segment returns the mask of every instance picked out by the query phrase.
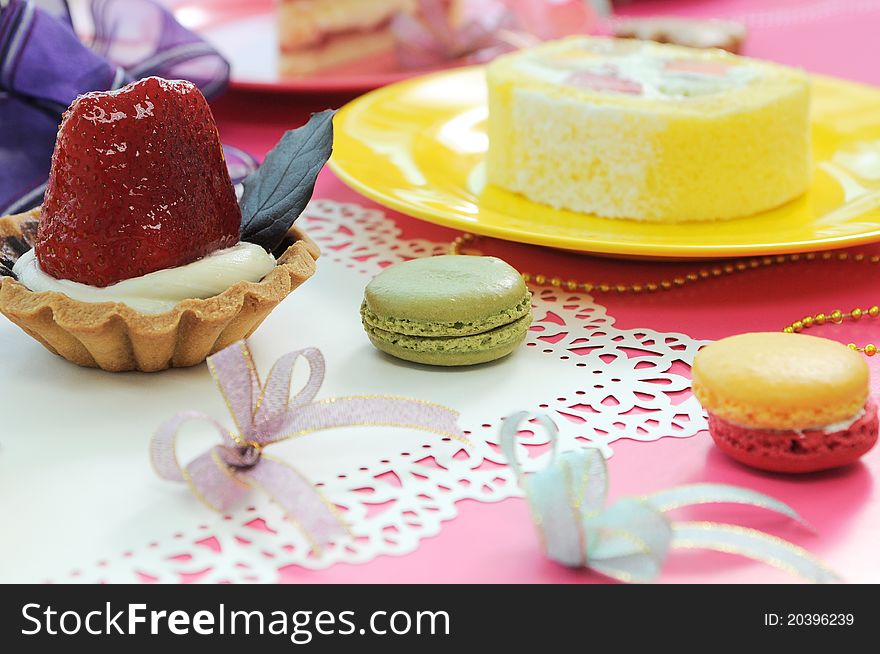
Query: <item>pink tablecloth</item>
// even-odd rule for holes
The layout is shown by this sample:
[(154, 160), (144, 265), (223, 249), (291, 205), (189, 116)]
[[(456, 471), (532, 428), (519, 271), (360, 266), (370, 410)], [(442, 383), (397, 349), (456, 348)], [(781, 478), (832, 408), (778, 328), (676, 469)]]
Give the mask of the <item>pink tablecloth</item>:
[[(880, 492), (874, 489), (874, 480), (880, 473), (880, 447), (869, 454), (861, 464), (839, 471), (796, 478), (756, 473), (731, 462), (714, 449), (706, 433), (687, 439), (663, 439), (655, 443), (617, 442), (611, 463), (611, 496), (638, 493), (682, 483), (705, 481), (732, 483), (759, 489), (796, 506), (816, 529), (815, 535), (752, 510), (736, 512), (737, 522), (766, 529), (809, 548), (850, 581), (880, 581), (880, 561), (875, 552), (880, 536)], [(775, 330), (806, 314), (880, 303), (876, 281), (880, 267), (871, 264), (814, 262), (794, 264), (748, 272), (650, 296), (598, 296), (621, 328), (647, 327), (662, 331), (683, 332), (695, 338), (715, 339), (744, 331)], [(509, 500), (496, 504), (461, 502), (459, 518), (445, 524), (440, 535), (423, 541), (417, 552), (400, 558), (383, 557), (364, 565), (340, 565), (317, 572), (294, 567), (281, 570), (283, 582), (592, 582), (602, 580), (598, 575), (564, 569), (543, 559), (523, 500)], [(880, 39), (880, 0), (655, 0), (627, 4), (621, 13), (644, 15), (666, 13), (740, 18), (751, 28), (746, 53), (850, 79), (880, 84)], [(301, 96), (232, 92), (215, 104), (215, 111), (224, 140), (261, 156), (285, 130), (302, 122), (310, 111), (345, 103), (346, 96)], [(659, 279), (694, 269), (694, 265), (630, 262), (586, 257), (495, 241), (481, 244), (487, 252), (501, 256), (522, 269), (584, 280), (635, 282)], [(674, 582), (791, 581), (787, 575), (723, 554), (687, 553), (672, 555), (662, 581)], [(880, 341), (880, 322), (866, 321), (860, 324), (813, 331), (846, 341)], [(454, 239), (455, 232), (392, 213), (408, 238), (421, 237), (439, 241)], [(315, 196), (373, 206), (325, 170)], [(876, 385), (880, 382), (880, 360), (871, 360)], [(880, 253), (878, 246), (861, 250)]]

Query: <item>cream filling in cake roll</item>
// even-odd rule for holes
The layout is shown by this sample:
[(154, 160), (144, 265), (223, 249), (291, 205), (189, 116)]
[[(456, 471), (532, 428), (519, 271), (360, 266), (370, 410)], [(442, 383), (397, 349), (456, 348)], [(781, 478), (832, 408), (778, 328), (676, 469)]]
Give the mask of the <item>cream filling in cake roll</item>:
[(611, 218), (677, 222), (726, 219), (759, 213), (793, 199), (807, 190), (811, 173), (808, 77), (800, 71), (715, 50), (708, 51), (638, 41), (575, 37), (499, 58), (488, 67), (489, 105), (489, 149), (487, 157), (488, 182), (549, 206)]

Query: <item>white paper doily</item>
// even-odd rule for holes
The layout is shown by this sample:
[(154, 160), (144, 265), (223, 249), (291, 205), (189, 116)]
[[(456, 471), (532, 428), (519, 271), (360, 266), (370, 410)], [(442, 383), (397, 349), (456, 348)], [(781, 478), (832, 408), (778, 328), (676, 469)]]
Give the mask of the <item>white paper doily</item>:
[[(467, 498), (489, 503), (520, 494), (496, 446), (500, 418), (518, 410), (547, 411), (560, 428), (562, 448), (596, 445), (610, 456), (612, 443), (621, 437), (648, 442), (665, 436), (688, 437), (707, 427), (702, 411), (690, 392), (686, 369), (703, 343), (680, 334), (614, 328), (614, 319), (588, 295), (533, 287), (535, 322), (526, 346), (504, 360), (475, 368), (442, 370), (396, 361), (373, 350), (360, 327), (358, 311), (365, 283), (384, 267), (400, 260), (444, 252), (448, 244), (398, 239), (400, 231), (381, 211), (324, 200), (313, 202), (299, 222), (324, 250), (316, 276), (287, 299), (249, 341), (257, 364), (264, 372), (279, 355), (307, 346), (321, 347), (327, 360), (327, 378), (318, 398), (369, 393), (412, 396), (457, 408), (471, 444), (467, 445), (418, 432), (372, 428), (343, 429), (313, 434), (272, 447), (272, 453), (292, 463), (342, 509), (355, 537), (314, 556), (299, 533), (265, 497), (250, 495), (251, 505), (224, 517), (212, 514), (179, 486), (155, 478), (148, 464), (147, 447), (152, 431), (164, 419), (185, 408), (201, 409), (227, 424), (230, 420), (204, 366), (152, 375), (115, 375), (73, 367), (50, 355), (8, 322), (0, 323), (4, 377), (0, 382), (3, 424), (0, 438), (0, 505), (12, 530), (0, 540), (0, 581), (110, 582), (153, 581), (265, 582), (276, 580), (279, 568), (293, 564), (319, 569), (337, 562), (363, 563), (381, 554), (406, 554), (457, 514), (456, 501)], [(547, 449), (545, 435), (523, 433), (521, 455), (527, 466), (539, 465)], [(196, 426), (185, 438), (194, 455), (214, 441)]]

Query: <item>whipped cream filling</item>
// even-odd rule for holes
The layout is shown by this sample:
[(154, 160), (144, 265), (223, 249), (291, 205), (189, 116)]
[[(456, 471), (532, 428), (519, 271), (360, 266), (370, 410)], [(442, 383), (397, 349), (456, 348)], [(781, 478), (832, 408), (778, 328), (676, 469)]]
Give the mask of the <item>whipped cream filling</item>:
[(107, 302), (122, 303), (142, 313), (157, 314), (170, 310), (180, 301), (193, 298), (206, 299), (221, 293), (234, 284), (241, 281), (258, 282), (276, 266), (275, 258), (261, 247), (251, 243), (241, 242), (232, 247), (217, 251), (201, 259), (182, 266), (153, 272), (139, 277), (127, 279), (106, 287), (95, 287), (69, 280), (57, 279), (41, 270), (33, 248), (21, 256), (12, 269), (20, 282), (33, 292), (56, 291), (78, 301), (94, 303)]
[[(818, 431), (826, 434), (830, 434), (849, 429), (866, 414), (866, 410), (863, 408), (852, 417), (837, 422), (818, 426), (808, 427), (800, 429), (767, 429), (761, 431), (766, 431), (782, 433), (788, 433), (793, 432), (803, 436), (805, 432), (812, 431)], [(725, 421), (733, 425), (746, 429), (757, 429), (753, 426), (745, 425), (738, 422), (724, 419)]]
[[(863, 409), (852, 417), (835, 423), (824, 425), (815, 429), (828, 434), (843, 431), (848, 429), (865, 415), (865, 410)], [(802, 434), (803, 432), (809, 430), (794, 430)]]

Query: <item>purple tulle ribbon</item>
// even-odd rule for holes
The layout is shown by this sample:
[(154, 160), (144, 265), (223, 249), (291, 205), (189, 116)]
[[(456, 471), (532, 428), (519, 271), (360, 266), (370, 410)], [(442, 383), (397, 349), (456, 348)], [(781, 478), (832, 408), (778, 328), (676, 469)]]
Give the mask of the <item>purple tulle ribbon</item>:
[[(384, 426), (417, 429), (460, 440), (464, 438), (457, 424), (457, 413), (445, 407), (413, 399), (387, 396), (344, 397), (314, 400), (324, 379), (325, 365), (321, 352), (313, 348), (292, 352), (283, 356), (274, 364), (264, 385), (261, 381), (247, 346), (242, 340), (208, 358), (208, 366), (225, 400), (236, 425), (236, 432), (230, 432), (210, 416), (194, 411), (181, 412), (160, 426), (151, 443), (151, 460), (158, 474), (165, 479), (186, 482), (194, 494), (212, 509), (226, 511), (251, 489), (258, 489), (268, 494), (303, 531), (314, 547), (332, 542), (347, 533), (335, 507), (301, 474), (284, 462), (264, 454), (264, 449), (274, 443), (310, 433), (338, 427), (357, 426)], [(216, 429), (222, 442), (183, 466), (178, 463), (175, 446), (178, 433), (184, 424), (194, 420), (206, 421)], [(291, 379), (294, 365), (301, 357), (309, 363), (310, 375), (304, 387), (291, 398)]]
[[(191, 79), (209, 99), (223, 90), (228, 83), (229, 65), (220, 54), (199, 37), (179, 24), (168, 10), (151, 0), (91, 0), (88, 4), (90, 25), (77, 25), (92, 35), (85, 43), (75, 33), (68, 3), (64, 0), (0, 0), (0, 215), (23, 211), (41, 203), (61, 114), (78, 95), (90, 91), (115, 89), (133, 80), (152, 75), (173, 79)], [(252, 164), (252, 159), (238, 151), (228, 151), (230, 163), (240, 169)]]

